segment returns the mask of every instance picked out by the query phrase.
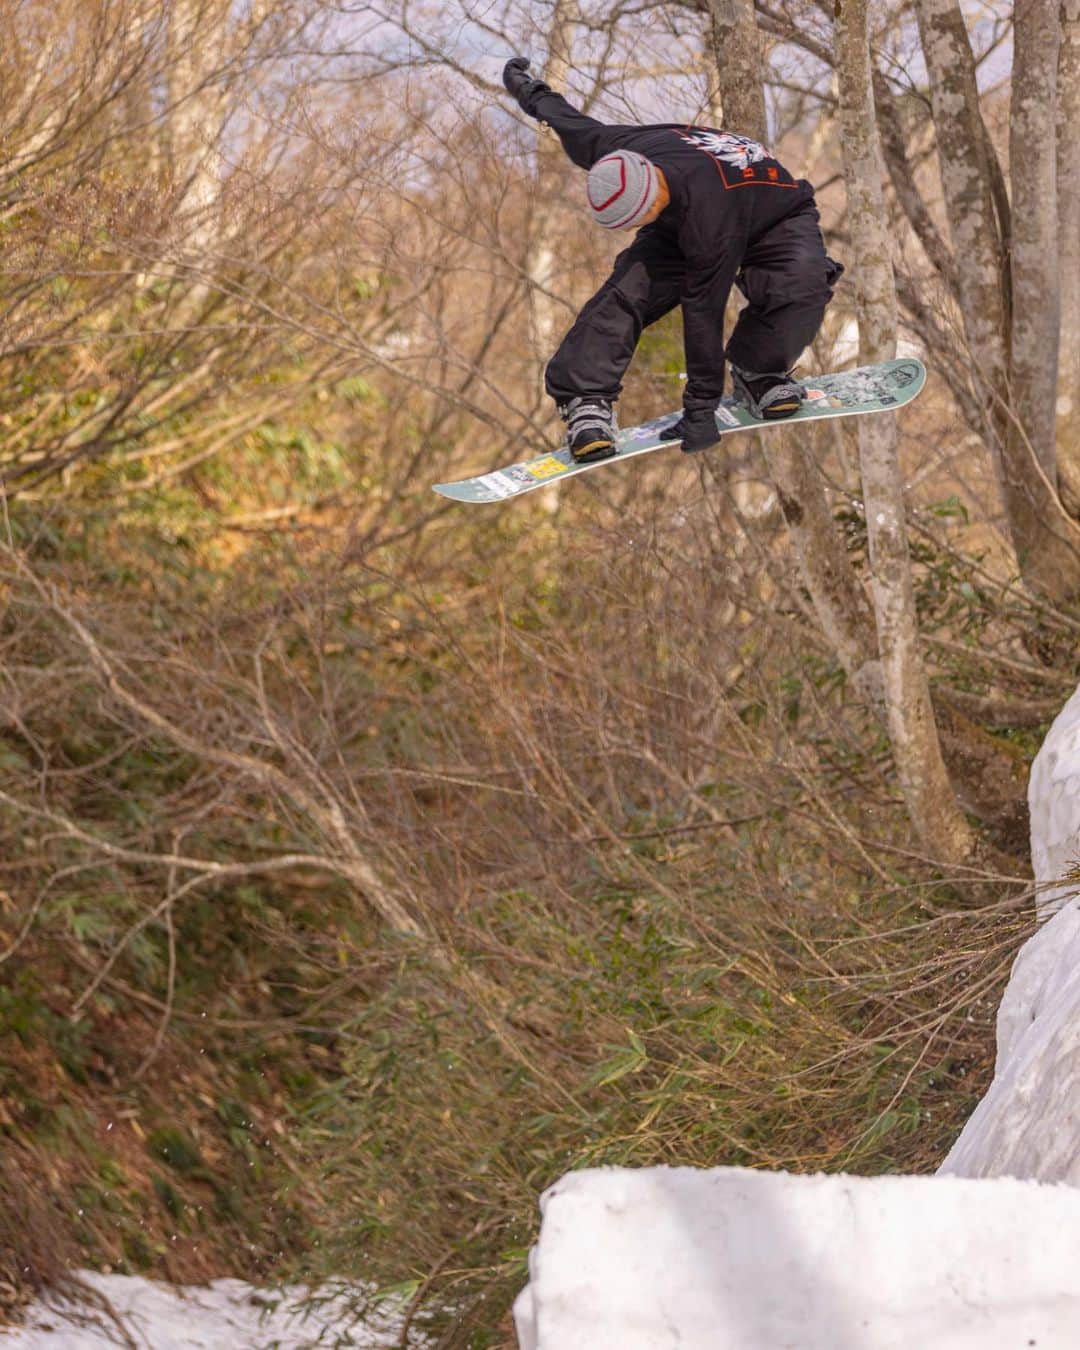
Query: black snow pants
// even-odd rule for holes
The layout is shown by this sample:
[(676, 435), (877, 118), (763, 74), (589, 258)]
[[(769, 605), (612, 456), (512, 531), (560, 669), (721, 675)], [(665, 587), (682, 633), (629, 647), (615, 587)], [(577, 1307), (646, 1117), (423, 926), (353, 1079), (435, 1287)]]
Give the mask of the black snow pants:
[[(844, 268), (826, 255), (816, 208), (811, 201), (804, 209), (781, 220), (748, 248), (734, 282), (749, 301), (739, 316), (725, 350), (729, 360), (745, 371), (787, 372), (818, 332), (834, 285)], [(616, 400), (622, 389), (622, 379), (643, 330), (679, 305), (686, 264), (676, 245), (656, 232), (644, 231), (617, 257), (612, 274), (582, 310), (546, 369), (546, 391), (559, 403), (581, 395)], [(721, 330), (725, 315), (717, 313), (716, 324)]]

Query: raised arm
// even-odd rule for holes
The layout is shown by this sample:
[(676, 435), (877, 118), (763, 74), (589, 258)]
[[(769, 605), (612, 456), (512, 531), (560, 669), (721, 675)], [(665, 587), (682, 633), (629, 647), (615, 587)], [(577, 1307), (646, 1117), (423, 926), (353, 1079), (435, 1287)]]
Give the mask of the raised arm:
[(621, 145), (624, 128), (604, 124), (574, 108), (562, 95), (556, 93), (545, 83), (527, 74), (529, 60), (523, 57), (515, 57), (506, 63), (503, 73), (504, 85), (526, 113), (552, 127), (558, 135), (569, 158), (578, 166), (587, 170), (600, 158)]

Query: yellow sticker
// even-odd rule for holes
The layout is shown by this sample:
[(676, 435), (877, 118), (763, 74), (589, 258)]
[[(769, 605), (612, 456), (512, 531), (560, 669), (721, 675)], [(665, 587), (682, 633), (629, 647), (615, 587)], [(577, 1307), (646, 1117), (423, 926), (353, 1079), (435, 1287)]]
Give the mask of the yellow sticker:
[(568, 467), (553, 456), (546, 456), (526, 465), (525, 468), (530, 475), (538, 479), (544, 479), (552, 477), (567, 471)]

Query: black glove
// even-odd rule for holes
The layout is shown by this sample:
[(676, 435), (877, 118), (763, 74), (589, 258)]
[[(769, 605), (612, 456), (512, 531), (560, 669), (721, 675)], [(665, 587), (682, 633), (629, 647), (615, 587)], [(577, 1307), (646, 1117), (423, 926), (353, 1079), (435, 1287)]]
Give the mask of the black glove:
[(713, 409), (697, 409), (690, 411), (685, 410), (681, 419), (660, 432), (661, 440), (681, 439), (683, 453), (695, 453), (709, 448), (718, 443), (721, 439)]
[(517, 56), (507, 61), (503, 71), (503, 83), (507, 90), (517, 101), (524, 111), (530, 115), (534, 115), (533, 102), (539, 95), (550, 92), (549, 86), (526, 73), (530, 63), (528, 58)]

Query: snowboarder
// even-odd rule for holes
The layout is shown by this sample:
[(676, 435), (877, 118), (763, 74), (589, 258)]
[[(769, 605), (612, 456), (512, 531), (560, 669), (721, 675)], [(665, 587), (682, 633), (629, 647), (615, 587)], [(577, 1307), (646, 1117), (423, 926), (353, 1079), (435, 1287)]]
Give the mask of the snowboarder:
[[(615, 402), (642, 329), (682, 304), (687, 375), (682, 418), (666, 433), (688, 453), (707, 449), (719, 440), (714, 412), (723, 392), (725, 357), (731, 365), (735, 395), (759, 418), (791, 417), (801, 406), (805, 391), (790, 373), (796, 358), (816, 335), (842, 266), (826, 256), (811, 183), (794, 179), (763, 145), (734, 132), (681, 124), (607, 125), (581, 113), (546, 84), (528, 74), (529, 59), (515, 56), (505, 64), (503, 82), (525, 112), (554, 129), (572, 162), (589, 172), (586, 188), (589, 213), (600, 226), (614, 230), (639, 229), (633, 243), (616, 258), (612, 274), (583, 309), (546, 368), (546, 386), (567, 426), (568, 445), (576, 462), (600, 460), (616, 454)], [(725, 347), (723, 329), (725, 308), (733, 282), (748, 300)]]

